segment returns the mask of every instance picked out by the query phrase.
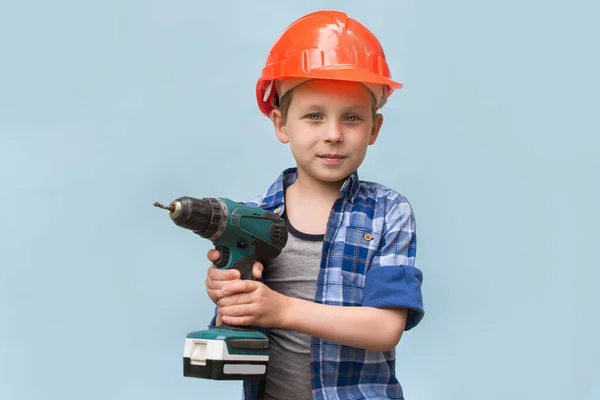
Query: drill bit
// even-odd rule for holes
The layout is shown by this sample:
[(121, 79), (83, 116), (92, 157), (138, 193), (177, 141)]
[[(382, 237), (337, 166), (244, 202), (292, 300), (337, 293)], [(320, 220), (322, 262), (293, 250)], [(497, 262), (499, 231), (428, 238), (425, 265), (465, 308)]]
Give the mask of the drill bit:
[(174, 212), (175, 210), (175, 206), (172, 204), (167, 207), (165, 207), (162, 203), (158, 202), (153, 202), (154, 206), (167, 210), (171, 212)]

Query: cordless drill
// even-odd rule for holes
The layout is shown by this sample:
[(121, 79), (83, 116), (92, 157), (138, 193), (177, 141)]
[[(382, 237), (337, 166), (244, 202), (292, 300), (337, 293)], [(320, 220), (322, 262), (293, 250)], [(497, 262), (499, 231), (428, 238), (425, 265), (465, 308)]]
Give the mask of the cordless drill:
[[(171, 218), (175, 224), (211, 241), (220, 254), (220, 259), (213, 264), (219, 269), (237, 269), (240, 273), (241, 279), (253, 279), (252, 269), (255, 261), (267, 261), (278, 256), (286, 245), (288, 237), (287, 226), (281, 217), (257, 207), (253, 207), (225, 198), (204, 198), (180, 197), (166, 207), (155, 201), (155, 206), (168, 210)], [(264, 380), (267, 372), (269, 339), (265, 334), (249, 327), (232, 326), (224, 323), (218, 326), (209, 326), (207, 330), (195, 331), (188, 334), (185, 339), (183, 359), (183, 376), (219, 380)]]

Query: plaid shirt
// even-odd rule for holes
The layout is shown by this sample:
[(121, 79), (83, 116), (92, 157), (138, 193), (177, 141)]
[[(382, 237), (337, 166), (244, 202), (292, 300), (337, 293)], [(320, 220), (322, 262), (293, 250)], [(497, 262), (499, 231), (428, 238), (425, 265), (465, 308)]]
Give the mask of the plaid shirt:
[[(377, 183), (360, 181), (356, 172), (342, 186), (341, 195), (334, 203), (325, 234), (319, 274), (314, 302), (338, 306), (401, 307), (409, 309), (406, 330), (410, 330), (420, 322), (424, 314), (421, 290), (422, 272), (414, 266), (416, 250), (415, 218), (407, 199), (396, 192)], [(311, 370), (313, 394), (313, 399), (403, 399), (402, 388), (395, 375), (395, 350), (379, 352), (345, 346), (313, 337), (311, 355)], [(264, 194), (245, 203), (281, 215), (284, 211), (284, 188), (292, 184), (297, 178), (297, 168), (291, 168), (284, 171)], [(244, 381), (244, 399), (257, 399), (260, 381)]]

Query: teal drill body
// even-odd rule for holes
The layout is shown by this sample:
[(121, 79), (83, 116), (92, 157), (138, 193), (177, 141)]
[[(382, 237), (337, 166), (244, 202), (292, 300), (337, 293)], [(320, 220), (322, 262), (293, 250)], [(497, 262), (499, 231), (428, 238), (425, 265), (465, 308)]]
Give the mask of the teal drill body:
[(213, 242), (215, 249), (221, 253), (221, 259), (216, 262), (216, 266), (225, 269), (239, 269), (242, 279), (252, 279), (252, 266), (256, 260), (269, 260), (279, 255), (287, 240), (287, 228), (282, 218), (274, 214), (257, 207), (252, 207), (223, 198), (219, 198), (227, 208), (229, 214), (224, 220), (224, 227), (222, 232)]
[[(281, 217), (257, 207), (250, 206), (224, 198), (202, 198), (182, 197), (175, 200), (167, 207), (157, 202), (154, 205), (168, 210), (171, 218), (176, 225), (192, 231), (202, 237), (211, 241), (220, 254), (220, 259), (213, 264), (219, 269), (239, 269), (242, 279), (253, 279), (252, 270), (255, 261), (267, 261), (278, 256), (286, 245), (288, 236), (287, 226)], [(186, 336), (184, 350), (184, 376), (218, 380), (265, 379), (268, 365), (268, 337), (263, 333), (250, 328), (222, 324), (217, 327), (212, 326), (207, 330), (191, 332)]]

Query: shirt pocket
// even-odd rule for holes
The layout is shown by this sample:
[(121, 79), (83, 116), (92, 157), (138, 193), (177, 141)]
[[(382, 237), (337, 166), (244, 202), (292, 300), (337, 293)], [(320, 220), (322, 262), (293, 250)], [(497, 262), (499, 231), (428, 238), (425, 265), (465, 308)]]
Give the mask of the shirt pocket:
[(342, 294), (344, 303), (355, 305), (361, 305), (365, 282), (365, 277), (370, 265), (370, 263), (378, 248), (381, 236), (377, 233), (363, 227), (347, 226), (346, 229), (342, 263), (341, 267), (342, 289)]

